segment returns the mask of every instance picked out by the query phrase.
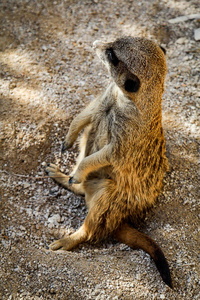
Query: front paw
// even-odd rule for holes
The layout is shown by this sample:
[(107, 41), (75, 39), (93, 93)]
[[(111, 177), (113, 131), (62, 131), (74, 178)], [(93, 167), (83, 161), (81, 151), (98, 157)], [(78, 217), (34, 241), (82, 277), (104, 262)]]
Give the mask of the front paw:
[(46, 174), (49, 176), (54, 178), (55, 177), (57, 176), (60, 171), (58, 167), (54, 164), (48, 163), (47, 165), (46, 163), (45, 170)]

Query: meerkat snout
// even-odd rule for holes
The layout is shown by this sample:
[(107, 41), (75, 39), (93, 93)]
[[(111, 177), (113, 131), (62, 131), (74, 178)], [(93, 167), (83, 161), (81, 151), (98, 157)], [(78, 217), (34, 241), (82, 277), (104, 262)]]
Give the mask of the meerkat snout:
[(95, 51), (96, 49), (98, 46), (98, 45), (102, 43), (100, 40), (96, 40), (94, 41), (92, 46)]

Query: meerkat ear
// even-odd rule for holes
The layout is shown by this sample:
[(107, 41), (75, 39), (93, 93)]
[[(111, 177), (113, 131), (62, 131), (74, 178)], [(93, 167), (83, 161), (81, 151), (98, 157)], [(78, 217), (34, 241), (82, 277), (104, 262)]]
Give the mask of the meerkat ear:
[(125, 82), (124, 87), (126, 91), (131, 93), (136, 92), (137, 92), (140, 86), (140, 81), (137, 76), (134, 76), (134, 78), (128, 78)]
[(166, 55), (166, 51), (167, 52), (165, 48), (161, 46), (159, 46), (165, 55)]

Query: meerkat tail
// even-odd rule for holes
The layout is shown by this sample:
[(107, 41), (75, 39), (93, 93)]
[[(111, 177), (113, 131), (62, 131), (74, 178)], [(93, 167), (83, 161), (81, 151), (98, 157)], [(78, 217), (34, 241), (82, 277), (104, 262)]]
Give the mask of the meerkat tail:
[(149, 237), (146, 234), (142, 233), (126, 224), (125, 224), (117, 230), (115, 234), (115, 238), (119, 241), (129, 246), (133, 249), (141, 249), (148, 253), (152, 258), (153, 259), (160, 274), (164, 282), (171, 288), (172, 288), (172, 282), (169, 267), (166, 259), (160, 247)]

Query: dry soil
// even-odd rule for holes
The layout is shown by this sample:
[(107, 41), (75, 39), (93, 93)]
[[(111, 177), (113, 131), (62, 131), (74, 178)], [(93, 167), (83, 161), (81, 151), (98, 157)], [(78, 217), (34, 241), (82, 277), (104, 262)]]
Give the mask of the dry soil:
[[(184, 15), (188, 16), (199, 13), (199, 1), (151, 0), (132, 1), (128, 0), (105, 1), (91, 0), (59, 0), (55, 1), (23, 0), (0, 0), (0, 80), (1, 152), (0, 156), (1, 170), (1, 195), (0, 292), (0, 299), (155, 299), (200, 299), (199, 271), (199, 242), (198, 229), (199, 223), (198, 172), (198, 148), (199, 142), (198, 119), (199, 106), (200, 43), (194, 39), (194, 30), (200, 26), (200, 17), (193, 16), (182, 22), (170, 23), (171, 19)], [(163, 124), (166, 138), (167, 152), (171, 168), (165, 178), (163, 191), (155, 208), (140, 225), (139, 229), (146, 233), (158, 242), (163, 249), (169, 262), (175, 290), (170, 290), (162, 281), (149, 255), (140, 250), (134, 251), (125, 245), (110, 241), (96, 245), (84, 244), (72, 252), (52, 252), (47, 249), (47, 245), (64, 234), (73, 232), (81, 225), (87, 213), (84, 203), (84, 198), (76, 196), (55, 184), (52, 180), (46, 177), (42, 166), (44, 162), (52, 162), (58, 164), (64, 172), (69, 173), (77, 155), (77, 145), (68, 152), (60, 156), (60, 146), (74, 116), (99, 93), (103, 91), (109, 80), (107, 72), (99, 61), (91, 47), (94, 40), (101, 39), (109, 40), (124, 35), (141, 36), (151, 38), (166, 47), (168, 70), (165, 93), (163, 97)]]

